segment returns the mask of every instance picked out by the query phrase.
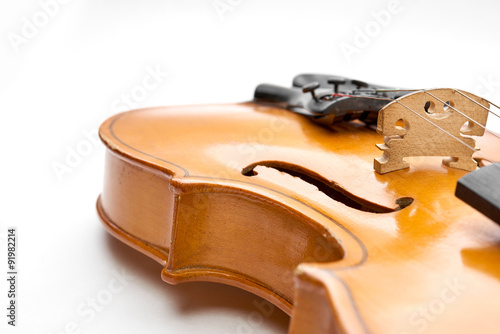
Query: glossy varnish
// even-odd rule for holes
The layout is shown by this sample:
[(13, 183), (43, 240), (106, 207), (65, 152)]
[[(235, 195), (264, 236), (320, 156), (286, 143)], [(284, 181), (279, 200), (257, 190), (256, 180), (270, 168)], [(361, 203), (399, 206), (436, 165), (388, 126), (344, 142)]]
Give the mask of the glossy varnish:
[[(500, 230), (497, 225), (453, 196), (457, 180), (468, 172), (443, 166), (440, 158), (411, 158), (411, 168), (381, 175), (373, 170), (373, 159), (381, 155), (375, 145), (383, 139), (374, 130), (355, 122), (339, 124), (330, 128), (322, 127), (301, 116), (282, 109), (249, 103), (239, 104), (153, 108), (122, 113), (107, 120), (100, 128), (100, 135), (107, 148), (105, 184), (98, 202), (98, 212), (107, 229), (116, 237), (158, 261), (163, 266), (162, 279), (173, 284), (189, 281), (214, 281), (241, 287), (269, 300), (291, 315), (290, 333), (497, 333), (498, 303), (500, 299)], [(499, 142), (487, 133), (477, 144), (489, 156), (500, 155)]]

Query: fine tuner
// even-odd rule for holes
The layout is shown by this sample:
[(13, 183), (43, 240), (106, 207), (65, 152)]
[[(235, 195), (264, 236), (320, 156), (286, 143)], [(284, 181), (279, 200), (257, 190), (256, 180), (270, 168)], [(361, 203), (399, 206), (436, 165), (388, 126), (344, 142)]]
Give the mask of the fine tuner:
[(389, 102), (412, 91), (392, 89), (383, 86), (371, 84), (358, 80), (344, 78), (336, 76), (311, 74), (303, 74), (295, 77), (291, 88), (277, 86), (270, 84), (261, 84), (256, 88), (254, 96), (255, 101), (262, 103), (278, 104), (294, 112), (308, 116), (315, 121), (322, 124), (330, 125), (336, 122), (358, 119), (370, 124), (376, 122), (378, 111)]
[[(408, 143), (413, 142), (412, 147), (425, 145), (430, 131), (437, 135), (450, 137), (445, 139), (433, 137), (434, 146), (427, 144), (426, 148), (415, 149), (413, 154), (447, 156), (458, 150), (471, 157), (473, 153), (478, 153), (491, 162), (493, 162), (476, 149), (470, 136), (480, 136), (484, 133), (487, 118), (490, 113), (499, 118), (499, 115), (490, 110), (490, 104), (498, 109), (498, 106), (481, 98), (475, 97), (473, 94), (454, 89), (426, 90), (416, 90), (389, 88), (367, 83), (362, 81), (326, 75), (304, 74), (295, 77), (292, 89), (268, 84), (260, 84), (255, 91), (254, 98), (256, 102), (278, 104), (294, 112), (308, 116), (313, 120), (325, 125), (330, 125), (338, 122), (358, 119), (368, 124), (372, 124), (379, 120), (377, 130), (389, 140), (388, 136), (400, 136), (392, 139), (392, 143), (409, 147)], [(388, 152), (374, 163), (378, 173), (383, 173), (409, 167), (399, 156), (399, 163), (386, 164)], [(391, 124), (379, 116), (379, 112), (390, 107), (382, 113), (394, 118), (394, 114), (406, 114), (406, 118), (412, 118), (414, 124), (420, 124), (402, 144), (397, 141), (408, 135), (409, 125), (401, 116)], [(470, 160), (466, 163), (457, 157), (452, 161), (444, 161), (445, 165), (471, 171), (476, 168), (476, 163)], [(446, 148), (450, 141), (457, 141), (453, 150)], [(433, 130), (421, 131), (426, 128), (421, 122), (426, 122)], [(377, 145), (382, 150), (388, 150), (390, 145)], [(411, 101), (412, 106), (405, 105), (405, 101)], [(471, 109), (475, 110), (473, 115), (468, 115)], [(400, 120), (404, 127), (395, 124)], [(453, 101), (460, 101), (460, 107)], [(328, 88), (333, 84), (333, 92)], [(390, 111), (398, 107), (400, 111)], [(411, 155), (407, 150), (403, 154)], [(413, 114), (408, 116), (408, 111)]]
[[(500, 163), (475, 147), (475, 140), (471, 136), (481, 136), (485, 133), (488, 114), (499, 117), (490, 107), (500, 109), (496, 104), (474, 95), (457, 89), (425, 89), (417, 90), (389, 88), (357, 80), (327, 75), (303, 74), (295, 77), (292, 88), (285, 88), (263, 83), (256, 88), (254, 97), (256, 102), (281, 104), (289, 110), (309, 117), (316, 122), (326, 125), (358, 119), (369, 125), (377, 122), (377, 132), (384, 135), (384, 143), (375, 145), (384, 152), (381, 157), (374, 159), (374, 170), (380, 174), (408, 168), (410, 164), (403, 158), (419, 156), (445, 156), (442, 162), (444, 166), (473, 171), (479, 166), (484, 166), (485, 162), (495, 165), (467, 176), (458, 182), (456, 195), (495, 221), (500, 224)], [(482, 157), (473, 159), (473, 153)], [(311, 95), (299, 94), (300, 90)], [(329, 89), (328, 85), (333, 85), (333, 91)], [(499, 137), (497, 133), (490, 132), (494, 136)]]

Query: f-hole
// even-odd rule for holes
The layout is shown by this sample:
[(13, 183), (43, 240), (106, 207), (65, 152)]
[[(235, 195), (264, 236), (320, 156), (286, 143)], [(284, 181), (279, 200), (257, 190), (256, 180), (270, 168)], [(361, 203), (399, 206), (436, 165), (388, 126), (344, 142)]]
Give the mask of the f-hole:
[(378, 204), (356, 196), (339, 187), (337, 183), (329, 181), (321, 177), (314, 175), (298, 166), (290, 165), (280, 162), (265, 161), (249, 165), (242, 170), (242, 174), (249, 177), (253, 177), (259, 174), (254, 169), (259, 166), (263, 166), (268, 168), (272, 168), (282, 173), (284, 173), (300, 179), (316, 187), (327, 196), (334, 200), (354, 209), (367, 212), (378, 213), (388, 213), (400, 210), (412, 204), (414, 198), (408, 197), (402, 197), (397, 199), (396, 202), (397, 207), (393, 209), (381, 206)]

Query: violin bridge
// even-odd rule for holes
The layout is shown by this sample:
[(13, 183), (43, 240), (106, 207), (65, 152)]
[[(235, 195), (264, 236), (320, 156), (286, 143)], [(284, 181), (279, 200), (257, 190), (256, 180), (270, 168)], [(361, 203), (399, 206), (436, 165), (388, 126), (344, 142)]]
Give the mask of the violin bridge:
[(386, 105), (379, 113), (376, 131), (384, 136), (384, 143), (375, 145), (384, 152), (381, 157), (374, 160), (374, 168), (377, 173), (382, 174), (407, 168), (411, 165), (403, 158), (421, 156), (444, 156), (443, 164), (449, 167), (471, 171), (476, 169), (477, 163), (472, 158), (473, 153), (478, 151), (475, 147), (475, 140), (470, 136), (480, 136), (484, 134), (486, 122), (488, 115), (489, 103), (485, 100), (467, 92), (459, 92), (454, 89), (434, 89), (418, 91), (404, 96)]

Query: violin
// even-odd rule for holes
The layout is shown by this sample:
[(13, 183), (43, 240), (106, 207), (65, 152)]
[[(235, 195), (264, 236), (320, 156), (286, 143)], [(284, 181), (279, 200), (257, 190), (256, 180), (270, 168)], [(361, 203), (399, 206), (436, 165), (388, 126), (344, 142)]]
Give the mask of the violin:
[(500, 161), (500, 139), (484, 128), (492, 103), (471, 93), (455, 89), (420, 90), (392, 88), (330, 75), (303, 74), (294, 78), (291, 88), (262, 84), (257, 87), (252, 101), (233, 104), (164, 107), (128, 111), (109, 118), (100, 127), (100, 136), (107, 149), (103, 191), (97, 202), (97, 211), (106, 229), (115, 237), (162, 264), (162, 280), (171, 284), (198, 281), (220, 282), (247, 290), (271, 302), (291, 316), (289, 333), (498, 333), (500, 289), (499, 166), (495, 161)]

